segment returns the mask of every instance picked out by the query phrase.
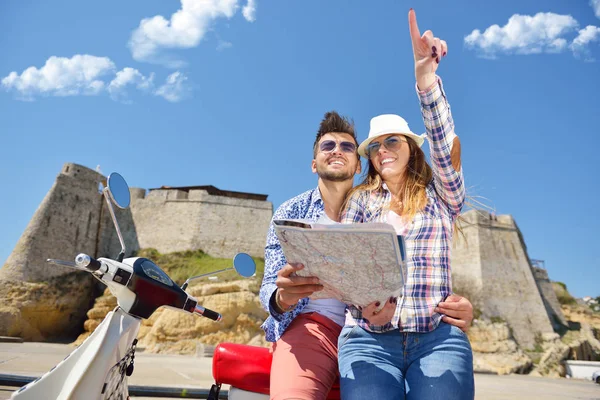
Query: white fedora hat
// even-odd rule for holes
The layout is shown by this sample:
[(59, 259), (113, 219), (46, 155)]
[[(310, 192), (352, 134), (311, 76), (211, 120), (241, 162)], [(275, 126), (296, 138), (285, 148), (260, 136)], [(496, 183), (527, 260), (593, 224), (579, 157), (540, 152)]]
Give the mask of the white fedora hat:
[(400, 116), (393, 114), (384, 114), (372, 118), (370, 122), (370, 129), (368, 138), (361, 143), (358, 149), (358, 153), (363, 157), (368, 158), (365, 151), (367, 146), (375, 139), (380, 136), (392, 134), (400, 134), (412, 138), (420, 148), (424, 141), (424, 136), (413, 133), (410, 129), (407, 122)]

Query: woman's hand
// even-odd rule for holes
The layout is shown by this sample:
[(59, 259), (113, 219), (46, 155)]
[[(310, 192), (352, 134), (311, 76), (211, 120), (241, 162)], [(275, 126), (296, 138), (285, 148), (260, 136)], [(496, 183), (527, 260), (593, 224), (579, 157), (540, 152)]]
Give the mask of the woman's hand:
[(473, 318), (473, 307), (471, 303), (467, 298), (454, 294), (452, 294), (446, 298), (443, 302), (440, 302), (434, 311), (444, 315), (442, 320), (447, 323), (459, 327), (462, 331), (466, 333), (471, 325)]
[(395, 312), (397, 303), (397, 297), (390, 297), (386, 302), (384, 306), (377, 312), (381, 305), (379, 301), (370, 304), (362, 309), (359, 307), (362, 313), (362, 317), (368, 320), (371, 325), (382, 326), (390, 322), (391, 322)]
[(419, 90), (426, 90), (436, 81), (435, 74), (442, 57), (446, 56), (448, 50), (446, 42), (434, 36), (431, 30), (427, 30), (421, 36), (417, 23), (415, 11), (411, 9), (408, 16), (409, 22), (409, 28), (413, 49), (415, 65), (415, 75)]

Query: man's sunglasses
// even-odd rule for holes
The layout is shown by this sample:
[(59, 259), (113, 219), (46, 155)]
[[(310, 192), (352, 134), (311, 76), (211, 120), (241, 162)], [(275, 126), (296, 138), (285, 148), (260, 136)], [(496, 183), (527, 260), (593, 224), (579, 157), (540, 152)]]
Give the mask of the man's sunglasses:
[(389, 136), (381, 142), (377, 142), (373, 141), (366, 147), (365, 152), (368, 158), (370, 158), (377, 154), (380, 148), (382, 143), (385, 148), (390, 151), (395, 151), (399, 150), (403, 142), (407, 141), (402, 139), (398, 136)]
[(356, 144), (352, 142), (345, 141), (339, 142), (339, 143), (333, 140), (326, 140), (321, 142), (318, 149), (322, 152), (327, 153), (333, 152), (337, 148), (338, 144), (341, 151), (345, 153), (356, 153)]

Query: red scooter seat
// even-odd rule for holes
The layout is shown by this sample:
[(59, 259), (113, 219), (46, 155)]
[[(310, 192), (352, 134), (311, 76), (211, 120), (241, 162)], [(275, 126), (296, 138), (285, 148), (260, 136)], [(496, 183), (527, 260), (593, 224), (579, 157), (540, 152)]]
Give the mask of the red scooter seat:
[[(268, 348), (253, 346), (231, 343), (222, 343), (216, 346), (213, 357), (213, 376), (217, 384), (227, 384), (243, 390), (265, 394), (269, 395), (270, 378), (270, 374), (272, 359), (272, 354)], [(337, 379), (327, 398), (329, 400), (340, 400), (339, 383)]]

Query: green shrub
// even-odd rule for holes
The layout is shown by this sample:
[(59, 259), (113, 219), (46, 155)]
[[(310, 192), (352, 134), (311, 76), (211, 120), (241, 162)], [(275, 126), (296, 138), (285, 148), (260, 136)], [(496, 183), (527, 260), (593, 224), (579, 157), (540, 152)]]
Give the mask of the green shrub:
[(563, 288), (563, 290), (567, 291), (567, 288), (565, 283), (557, 281), (554, 281), (554, 283), (555, 283)]
[(577, 304), (577, 302), (567, 291), (566, 293), (562, 293), (562, 294), (557, 296), (557, 298), (560, 304), (563, 305)]
[(566, 284), (561, 282), (553, 281), (553, 287), (558, 300), (561, 305), (566, 305), (577, 304), (576, 300), (572, 297), (568, 291)]

